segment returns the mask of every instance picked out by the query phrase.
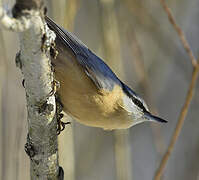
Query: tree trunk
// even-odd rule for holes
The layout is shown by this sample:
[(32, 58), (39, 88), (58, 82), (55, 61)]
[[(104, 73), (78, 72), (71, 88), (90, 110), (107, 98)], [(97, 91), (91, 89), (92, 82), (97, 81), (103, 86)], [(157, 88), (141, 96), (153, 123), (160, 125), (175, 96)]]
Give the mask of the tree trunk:
[(24, 85), (26, 94), (28, 117), (28, 129), (27, 142), (25, 146), (25, 149), (31, 160), (30, 167), (31, 180), (47, 180), (63, 179), (63, 170), (59, 168), (58, 161), (57, 129), (56, 110), (56, 106), (54, 92), (54, 84), (49, 52), (55, 38), (54, 33), (48, 29), (43, 20), (43, 0), (16, 0), (16, 3), (13, 9), (13, 13), (14, 19), (9, 17), (0, 6), (0, 21), (7, 29), (18, 32), (20, 43), (20, 51), (16, 57), (16, 64), (21, 70), (24, 76)]

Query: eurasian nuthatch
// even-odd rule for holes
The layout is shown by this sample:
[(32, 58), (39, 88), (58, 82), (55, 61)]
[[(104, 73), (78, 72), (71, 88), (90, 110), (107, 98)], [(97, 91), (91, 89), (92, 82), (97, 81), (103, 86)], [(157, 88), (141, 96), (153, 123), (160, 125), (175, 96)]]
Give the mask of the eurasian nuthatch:
[(60, 83), (60, 88), (58, 91), (62, 102), (64, 106), (63, 109), (67, 114), (82, 124), (95, 127), (100, 127), (107, 130), (118, 129), (125, 129), (142, 122), (149, 121), (168, 122), (151, 114), (148, 109), (143, 99), (142, 99), (132, 90), (119, 79), (112, 71), (107, 64), (86, 47), (81, 41), (72, 34), (65, 30), (48, 17), (46, 15), (45, 19), (49, 28), (55, 32), (56, 36), (56, 49), (58, 53), (57, 57), (52, 60), (55, 70), (55, 77)]

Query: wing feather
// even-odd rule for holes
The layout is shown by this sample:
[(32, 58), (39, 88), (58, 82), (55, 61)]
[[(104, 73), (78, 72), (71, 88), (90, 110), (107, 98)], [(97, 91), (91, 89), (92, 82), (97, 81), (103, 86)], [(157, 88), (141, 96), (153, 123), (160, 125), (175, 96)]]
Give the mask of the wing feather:
[(105, 89), (111, 91), (113, 88), (115, 84), (117, 84), (121, 86), (121, 82), (108, 66), (107, 66), (105, 62), (88, 49), (86, 45), (81, 42), (76, 36), (69, 32), (65, 30), (61, 27), (57, 25), (54, 21), (47, 16), (46, 15), (45, 19), (50, 29), (54, 31), (56, 35), (62, 42), (64, 44), (71, 49), (75, 56), (79, 64), (83, 67), (85, 72), (88, 76), (91, 79), (98, 89)]

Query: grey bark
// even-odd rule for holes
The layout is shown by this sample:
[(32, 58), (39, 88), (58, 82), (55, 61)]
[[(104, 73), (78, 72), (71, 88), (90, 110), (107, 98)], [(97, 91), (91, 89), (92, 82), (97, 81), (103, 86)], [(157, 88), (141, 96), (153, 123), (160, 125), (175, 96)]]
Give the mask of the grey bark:
[[(63, 171), (58, 164), (58, 152), (57, 135), (56, 106), (53, 87), (53, 74), (51, 70), (51, 65), (49, 51), (55, 37), (55, 35), (44, 24), (44, 22), (41, 17), (42, 11), (41, 13), (43, 1), (41, 0), (33, 0), (31, 1), (17, 0), (13, 10), (14, 19), (6, 15), (5, 11), (0, 6), (0, 21), (7, 29), (18, 32), (20, 43), (20, 51), (16, 58), (16, 64), (21, 70), (24, 76), (24, 83), (26, 95), (28, 116), (28, 129), (27, 142), (25, 146), (25, 149), (31, 160), (30, 167), (31, 180), (47, 180), (63, 179)], [(60, 174), (61, 178), (58, 177)]]
[(27, 101), (28, 117), (28, 133), (27, 144), (28, 146), (27, 151), (31, 151), (31, 179), (56, 179), (58, 168), (57, 140), (56, 130), (55, 105), (55, 96), (48, 96), (52, 90), (53, 75), (51, 71), (50, 63), (49, 59), (46, 55), (41, 49), (42, 41), (42, 37), (45, 33), (44, 30), (43, 23), (37, 13), (33, 11), (30, 20), (35, 24), (30, 28), (26, 32), (20, 33), (20, 57), (22, 73), (23, 73), (25, 81), (26, 97)]

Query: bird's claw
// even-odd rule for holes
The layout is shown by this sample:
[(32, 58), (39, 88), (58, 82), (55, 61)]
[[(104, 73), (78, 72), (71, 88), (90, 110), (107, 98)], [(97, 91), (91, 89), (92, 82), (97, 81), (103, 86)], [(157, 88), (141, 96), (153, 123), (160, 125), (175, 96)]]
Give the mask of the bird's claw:
[(60, 82), (54, 79), (52, 83), (52, 89), (50, 93), (49, 92), (49, 97), (55, 94), (60, 87)]
[(71, 124), (71, 122), (64, 122), (60, 120), (63, 118), (64, 114), (62, 113), (63, 107), (63, 105), (60, 98), (58, 94), (55, 94), (56, 100), (56, 110), (57, 126), (57, 134), (58, 136), (61, 132), (62, 131), (64, 130), (66, 125)]
[(71, 124), (71, 122), (64, 122), (60, 120), (58, 120), (57, 129), (57, 134), (58, 136), (61, 132), (62, 131), (64, 130), (66, 125)]

